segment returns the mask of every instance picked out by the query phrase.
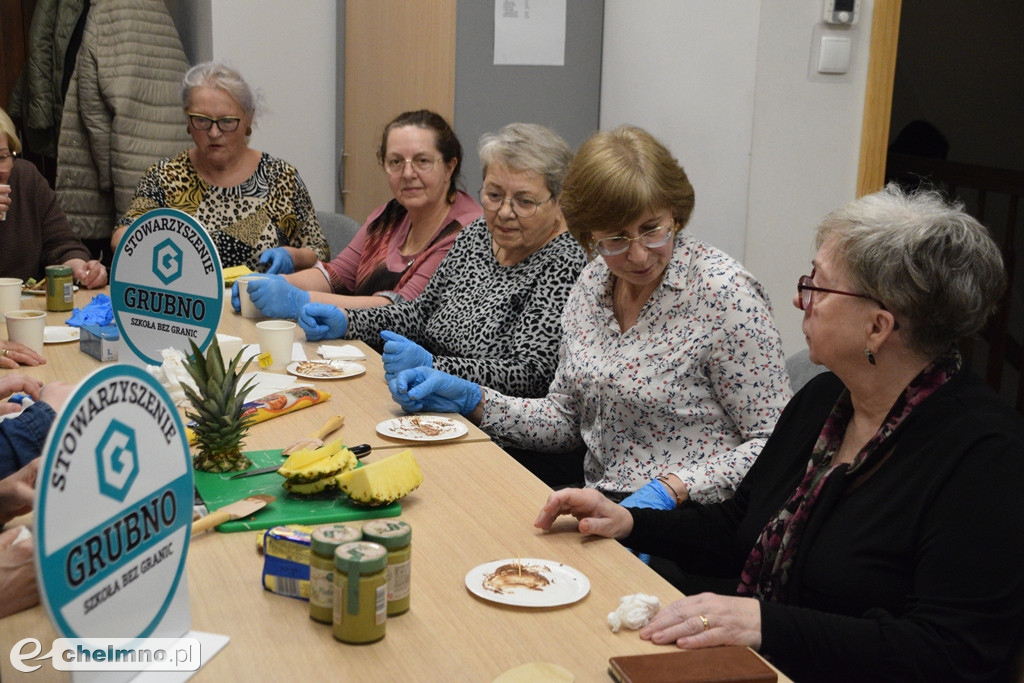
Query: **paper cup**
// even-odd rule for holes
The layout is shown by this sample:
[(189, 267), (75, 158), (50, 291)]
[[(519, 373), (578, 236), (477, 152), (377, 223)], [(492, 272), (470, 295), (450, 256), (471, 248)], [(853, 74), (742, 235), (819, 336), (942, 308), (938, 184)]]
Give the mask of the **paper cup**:
[(23, 280), (16, 278), (0, 278), (0, 315), (4, 314), (10, 311), (19, 310), (21, 307), (21, 300)]
[[(291, 361), (296, 326), (295, 322), (283, 320), (268, 320), (257, 323), (257, 337), (260, 348), (259, 364), (261, 369), (274, 372), (284, 372)], [(263, 355), (269, 353), (269, 359)]]
[(22, 344), (30, 348), (36, 352), (42, 354), (44, 342), (44, 332), (46, 324), (46, 312), (38, 310), (17, 310), (4, 313), (8, 332), (8, 337), (10, 341)]
[(252, 302), (248, 295), (247, 286), (248, 281), (256, 279), (262, 279), (261, 276), (256, 276), (251, 275), (238, 278), (240, 305), (240, 312), (243, 317), (254, 319), (264, 317)]

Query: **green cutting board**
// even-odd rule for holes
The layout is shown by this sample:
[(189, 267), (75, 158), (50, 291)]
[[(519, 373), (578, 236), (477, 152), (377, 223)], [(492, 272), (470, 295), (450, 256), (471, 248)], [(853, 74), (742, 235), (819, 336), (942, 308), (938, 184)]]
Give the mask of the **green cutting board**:
[[(313, 525), (385, 517), (394, 517), (401, 515), (401, 506), (397, 502), (383, 507), (367, 507), (354, 504), (344, 493), (324, 494), (312, 497), (293, 496), (283, 488), (284, 479), (277, 472), (236, 479), (229, 479), (234, 473), (219, 474), (194, 471), (195, 486), (209, 512), (255, 494), (270, 494), (277, 499), (250, 517), (226, 522), (216, 527), (218, 531), (229, 532), (265, 529), (284, 524)], [(282, 464), (285, 460), (280, 449), (245, 452), (256, 468)]]

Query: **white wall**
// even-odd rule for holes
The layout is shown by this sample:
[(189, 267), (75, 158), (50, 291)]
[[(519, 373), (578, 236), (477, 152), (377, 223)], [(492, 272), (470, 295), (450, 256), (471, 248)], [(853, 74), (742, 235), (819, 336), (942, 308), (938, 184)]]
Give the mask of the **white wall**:
[(643, 126), (668, 145), (689, 174), (697, 196), (691, 231), (739, 259), (766, 286), (788, 354), (804, 346), (799, 314), (790, 304), (798, 276), (809, 271), (813, 228), (828, 210), (855, 198), (872, 0), (862, 0), (860, 24), (848, 32), (854, 44), (851, 73), (828, 81), (808, 76), (814, 30), (821, 27), (822, 2), (814, 0), (736, 0), (726, 3), (703, 0), (606, 0), (601, 113), (601, 128), (627, 123)]
[(250, 145), (293, 164), (308, 187), (314, 206), (319, 210), (334, 210), (336, 168), (338, 155), (335, 130), (336, 88), (336, 0), (304, 0), (300, 3), (282, 2), (278, 0), (221, 0), (181, 4), (173, 1), (168, 2), (180, 27), (184, 11), (187, 27), (179, 30), (186, 45), (195, 46), (189, 57), (195, 61), (214, 58), (238, 69), (262, 99)]

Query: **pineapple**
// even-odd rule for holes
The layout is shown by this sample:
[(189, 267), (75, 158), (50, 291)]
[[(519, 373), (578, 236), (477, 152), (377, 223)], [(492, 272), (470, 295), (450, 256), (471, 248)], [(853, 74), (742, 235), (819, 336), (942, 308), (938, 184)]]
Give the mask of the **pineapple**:
[(277, 473), (289, 480), (292, 484), (308, 483), (330, 475), (334, 475), (357, 466), (357, 457), (344, 447), (342, 438), (315, 449), (303, 449), (292, 454), (281, 467)]
[(324, 493), (338, 491), (339, 484), (335, 475), (330, 475), (318, 480), (300, 483), (290, 479), (285, 481), (283, 486), (289, 493), (299, 496), (309, 496)]
[(417, 488), (423, 482), (423, 476), (411, 450), (407, 449), (397, 454), (353, 470), (335, 476), (342, 490), (355, 502), (371, 506), (387, 505), (402, 498)]
[(225, 367), (217, 339), (213, 338), (205, 357), (195, 343), (190, 340), (192, 354), (184, 365), (199, 389), (198, 393), (185, 383), (181, 385), (195, 412), (186, 412), (187, 417), (195, 422), (193, 428), (197, 453), (193, 455), (193, 465), (197, 470), (217, 473), (244, 470), (253, 464), (242, 452), (242, 442), (250, 424), (250, 418), (242, 418), (243, 404), (252, 388), (252, 380), (238, 388), (239, 378), (251, 362), (251, 358), (236, 372), (242, 354), (241, 350)]

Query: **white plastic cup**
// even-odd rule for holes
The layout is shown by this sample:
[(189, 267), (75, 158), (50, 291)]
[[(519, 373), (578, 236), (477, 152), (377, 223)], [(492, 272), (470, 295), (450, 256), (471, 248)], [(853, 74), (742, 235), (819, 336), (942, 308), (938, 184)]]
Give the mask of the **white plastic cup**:
[[(256, 324), (257, 330), (257, 337), (260, 348), (259, 364), (261, 369), (273, 372), (285, 372), (291, 360), (296, 327), (296, 322), (284, 320), (265, 320)], [(269, 359), (264, 358), (264, 354), (269, 354)]]
[(4, 314), (10, 311), (19, 310), (21, 306), (21, 300), (23, 280), (16, 278), (0, 278), (0, 315)]
[(252, 319), (264, 317), (260, 311), (252, 302), (248, 294), (247, 285), (250, 280), (263, 279), (260, 275), (248, 275), (238, 278), (240, 305), (240, 312), (243, 317)]
[(25, 345), (37, 353), (42, 354), (44, 343), (44, 332), (46, 324), (46, 312), (39, 310), (14, 310), (4, 314), (8, 333), (8, 337), (10, 341)]
[[(11, 185), (7, 184), (0, 183), (0, 194), (4, 194), (9, 195), (11, 191)], [(0, 211), (0, 221), (6, 221), (6, 210), (2, 210), (4, 211)]]

